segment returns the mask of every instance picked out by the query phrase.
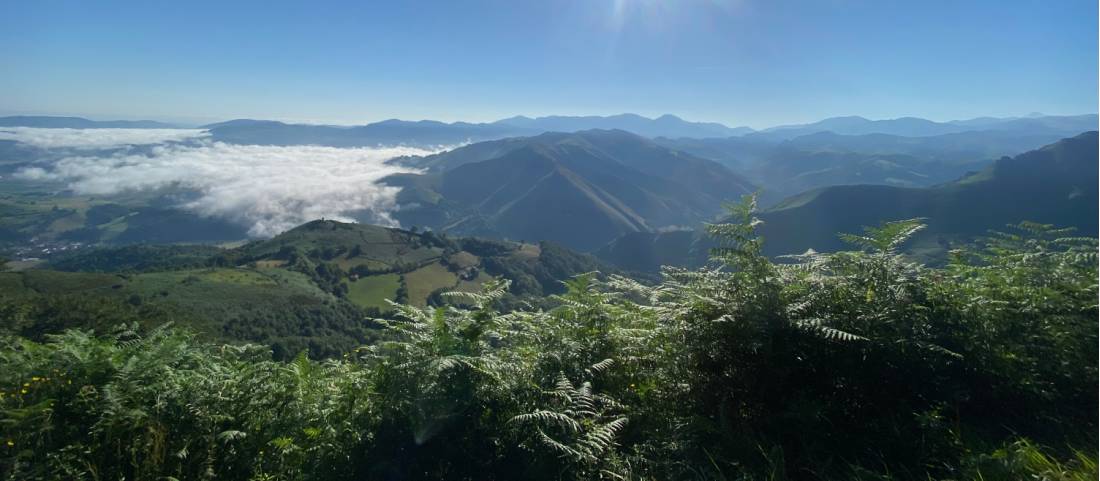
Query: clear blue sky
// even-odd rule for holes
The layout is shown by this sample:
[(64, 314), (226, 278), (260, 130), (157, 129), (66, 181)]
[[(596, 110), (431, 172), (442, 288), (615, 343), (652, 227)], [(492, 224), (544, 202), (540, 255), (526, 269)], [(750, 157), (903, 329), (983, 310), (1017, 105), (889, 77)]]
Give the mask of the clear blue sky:
[(845, 115), (887, 118), (910, 115), (940, 120), (990, 115), (1094, 113), (1097, 109), (1097, 0), (983, 1), (885, 0), (636, 0), (362, 1), (328, 2), (0, 0), (0, 113), (78, 114), (93, 117), (211, 120), (244, 117), (355, 124), (388, 118), (486, 121), (513, 115), (638, 113), (652, 116), (670, 112), (691, 119), (759, 127)]

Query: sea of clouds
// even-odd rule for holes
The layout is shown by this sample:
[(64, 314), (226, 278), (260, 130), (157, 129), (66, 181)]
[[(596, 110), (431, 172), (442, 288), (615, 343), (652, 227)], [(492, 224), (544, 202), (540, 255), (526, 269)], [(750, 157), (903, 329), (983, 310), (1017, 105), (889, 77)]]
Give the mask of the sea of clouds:
[[(316, 146), (278, 146), (238, 145), (211, 141), (203, 130), (106, 129), (58, 129), (0, 128), (0, 139), (8, 139), (45, 149), (116, 149), (111, 151), (81, 152), (23, 168), (14, 174), (18, 179), (64, 181), (78, 194), (105, 195), (170, 187), (194, 191), (197, 196), (179, 206), (202, 215), (223, 218), (246, 226), (253, 237), (270, 237), (304, 222), (322, 217), (348, 221), (357, 219), (383, 225), (397, 225), (391, 215), (396, 206), (398, 188), (381, 184), (379, 180), (391, 174), (414, 172), (416, 170), (385, 162), (397, 156), (430, 154), (438, 151), (407, 147), (343, 148)], [(138, 150), (126, 146), (144, 146)]]
[(87, 150), (106, 149), (184, 141), (204, 138), (210, 135), (208, 131), (197, 129), (81, 129), (59, 128), (0, 127), (0, 140), (12, 140), (22, 144), (43, 149), (64, 149)]

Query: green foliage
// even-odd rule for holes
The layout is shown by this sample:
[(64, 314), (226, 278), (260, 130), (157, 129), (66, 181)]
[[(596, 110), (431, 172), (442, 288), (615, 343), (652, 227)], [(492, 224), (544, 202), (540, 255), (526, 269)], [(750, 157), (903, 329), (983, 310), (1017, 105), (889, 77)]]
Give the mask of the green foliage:
[(74, 329), (43, 344), (5, 338), (0, 364), (4, 373), (0, 433), (5, 443), (0, 465), (6, 479), (248, 479), (302, 479), (308, 474), (322, 480), (341, 476), (345, 468), (338, 462), (341, 453), (360, 441), (364, 434), (353, 427), (368, 411), (364, 373), (355, 366), (337, 363), (313, 363), (301, 357), (290, 365), (270, 361), (267, 350), (254, 346), (216, 346), (197, 343), (193, 337), (180, 331), (159, 329), (142, 336), (130, 329), (121, 329), (99, 338)]
[(888, 222), (878, 227), (865, 227), (865, 235), (841, 234), (840, 238), (846, 242), (862, 249), (883, 254), (891, 254), (896, 253), (899, 246), (925, 227), (922, 219), (910, 219), (907, 220)]
[[(6, 479), (538, 479), (884, 479), (1063, 480), (1096, 479), (1097, 415), (1097, 240), (1029, 223), (990, 237), (982, 247), (956, 251), (951, 264), (938, 269), (921, 265), (898, 253), (898, 247), (921, 228), (918, 220), (890, 223), (850, 237), (858, 250), (826, 254), (810, 252), (773, 262), (762, 254), (752, 198), (734, 208), (736, 222), (709, 227), (722, 241), (714, 267), (693, 271), (668, 268), (663, 282), (651, 286), (617, 275), (581, 274), (564, 283), (543, 309), (500, 310), (509, 306), (508, 281), (485, 282), (482, 292), (441, 293), (438, 308), (393, 304), (390, 318), (371, 321), (384, 328), (381, 340), (321, 363), (285, 346), (279, 362), (264, 347), (212, 345), (175, 329), (69, 330), (57, 336), (4, 337), (0, 358), (0, 472)], [(140, 307), (120, 301), (137, 318), (150, 304), (143, 296)]]
[(970, 479), (986, 481), (1008, 481), (1026, 479), (1049, 481), (1089, 481), (1096, 480), (1100, 474), (1098, 470), (1096, 458), (1092, 455), (1075, 449), (1066, 461), (1062, 461), (1027, 439), (1020, 439), (990, 453), (978, 455), (968, 459), (966, 477)]
[(221, 253), (222, 249), (213, 246), (195, 245), (138, 245), (75, 251), (51, 257), (49, 261), (49, 267), (60, 271), (81, 272), (149, 272), (197, 268), (212, 265), (211, 259)]
[(171, 321), (196, 331), (205, 340), (258, 342), (272, 346), (280, 359), (289, 357), (306, 348), (314, 358), (338, 356), (374, 338), (374, 330), (364, 319), (373, 310), (363, 309), (321, 290), (304, 275), (280, 269), (204, 269), (121, 275), (61, 272), (35, 269), (0, 275), (0, 333), (12, 333), (37, 340), (48, 334), (56, 334), (70, 328), (93, 329), (100, 334), (120, 323), (138, 322), (149, 328)]
[(563, 464), (560, 479), (623, 479), (624, 475), (614, 472), (615, 459), (609, 459), (609, 455), (614, 454), (615, 439), (627, 424), (627, 417), (608, 413), (619, 407), (619, 403), (608, 397), (594, 392), (590, 382), (586, 382), (577, 387), (561, 373), (554, 388), (546, 393), (553, 405), (530, 413), (513, 416), (511, 423), (535, 426), (533, 441), (541, 448), (557, 454)]

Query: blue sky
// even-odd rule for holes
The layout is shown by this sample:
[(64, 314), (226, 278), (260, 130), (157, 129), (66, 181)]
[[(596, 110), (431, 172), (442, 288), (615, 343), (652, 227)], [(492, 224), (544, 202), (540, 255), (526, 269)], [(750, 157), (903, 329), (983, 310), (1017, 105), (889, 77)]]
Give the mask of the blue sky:
[(5, 68), (0, 76), (0, 113), (73, 114), (99, 118), (150, 118), (199, 122), (244, 117), (337, 123), (361, 123), (389, 118), (487, 121), (514, 115), (637, 113), (652, 116), (670, 112), (689, 119), (759, 127), (845, 115), (887, 118), (911, 115), (940, 120), (981, 116), (1093, 113), (1097, 106), (1097, 2), (1093, 0), (1016, 1), (758, 0), (503, 0), (295, 2), (6, 1), (0, 9), (0, 50)]

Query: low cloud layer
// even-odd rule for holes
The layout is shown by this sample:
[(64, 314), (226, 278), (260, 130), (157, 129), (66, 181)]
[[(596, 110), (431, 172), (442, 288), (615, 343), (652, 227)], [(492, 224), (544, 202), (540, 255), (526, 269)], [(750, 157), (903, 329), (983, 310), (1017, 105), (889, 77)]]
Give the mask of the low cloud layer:
[(13, 140), (22, 144), (45, 149), (56, 149), (60, 148), (86, 150), (119, 148), (129, 146), (159, 144), (172, 141), (178, 142), (204, 138), (210, 135), (208, 131), (196, 129), (81, 129), (59, 128), (0, 127), (0, 140)]
[[(414, 170), (384, 163), (388, 159), (404, 155), (426, 155), (433, 151), (405, 147), (383, 148), (340, 148), (313, 146), (275, 146), (237, 145), (202, 140), (185, 143), (171, 143), (154, 146), (140, 153), (124, 151), (108, 155), (77, 155), (19, 170), (17, 178), (66, 181), (77, 194), (108, 195), (126, 192), (178, 187), (194, 191), (199, 197), (180, 206), (201, 215), (220, 217), (246, 226), (254, 237), (269, 237), (307, 221), (323, 217), (350, 221), (356, 219), (384, 225), (397, 225), (390, 215), (394, 208), (398, 188), (381, 185), (377, 182), (385, 176)], [(106, 129), (84, 132), (91, 137)], [(115, 133), (103, 132), (109, 138)]]

